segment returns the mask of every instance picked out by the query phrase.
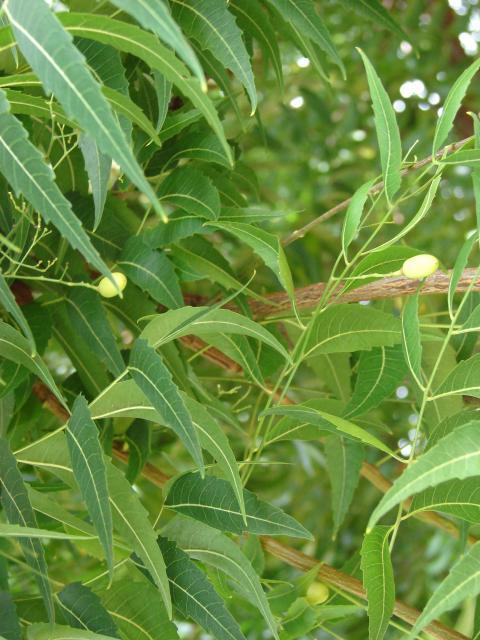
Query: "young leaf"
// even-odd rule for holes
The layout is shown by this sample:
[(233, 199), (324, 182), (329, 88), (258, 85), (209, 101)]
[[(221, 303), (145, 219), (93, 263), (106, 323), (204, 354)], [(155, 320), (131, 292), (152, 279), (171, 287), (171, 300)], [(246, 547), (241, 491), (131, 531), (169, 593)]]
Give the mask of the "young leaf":
[(187, 473), (176, 479), (170, 487), (164, 504), (177, 512), (191, 517), (220, 530), (236, 533), (248, 532), (261, 535), (285, 535), (307, 539), (311, 539), (311, 534), (300, 524), (277, 507), (260, 500), (252, 493), (247, 490), (243, 490), (247, 524), (245, 526), (237, 499), (229, 483), (224, 480), (210, 476), (201, 479), (198, 473)]
[(393, 612), (395, 601), (395, 585), (389, 547), (389, 539), (390, 527), (382, 526), (375, 526), (370, 532), (365, 534), (361, 552), (361, 566), (363, 574), (363, 581), (367, 594), (368, 600), (369, 640), (382, 640), (388, 626), (390, 618)]
[(0, 438), (0, 475), (1, 501), (5, 515), (10, 525), (2, 525), (3, 531), (0, 531), (0, 536), (5, 535), (6, 528), (14, 526), (17, 530), (25, 528), (27, 535), (19, 540), (26, 561), (33, 571), (46, 609), (49, 621), (53, 623), (55, 616), (53, 597), (48, 577), (48, 573), (43, 546), (39, 540), (28, 536), (28, 528), (36, 529), (37, 523), (34, 512), (29, 499), (28, 494), (14, 456), (11, 451), (7, 440)]
[(93, 524), (98, 534), (101, 543), (104, 549), (108, 567), (111, 574), (113, 573), (113, 543), (112, 522), (103, 452), (99, 440), (97, 427), (91, 418), (87, 403), (83, 396), (79, 395), (74, 402), (71, 416), (67, 424), (66, 435), (73, 471)]
[(460, 75), (451, 88), (443, 106), (442, 113), (437, 122), (434, 137), (432, 153), (433, 155), (437, 153), (442, 145), (446, 140), (451, 129), (456, 115), (470, 83), (480, 66), (480, 60), (477, 59)]
[(231, 70), (247, 91), (250, 101), (252, 114), (256, 111), (257, 99), (254, 79), (248, 54), (242, 39), (242, 34), (233, 16), (228, 10), (228, 3), (224, 0), (172, 0), (174, 17), (188, 36), (199, 44), (201, 48), (210, 52), (225, 67)]
[(405, 304), (401, 318), (402, 322), (402, 339), (404, 355), (409, 369), (416, 383), (421, 387), (422, 385), (422, 373), (421, 369), (422, 353), (422, 349), (418, 311), (419, 290), (413, 295), (409, 296)]
[(376, 130), (380, 152), (385, 191), (388, 201), (392, 201), (401, 184), (401, 175), (402, 153), (400, 133), (397, 125), (395, 113), (389, 98), (372, 64), (364, 52), (359, 50), (366, 70), (375, 119)]
[(159, 536), (158, 545), (165, 559), (172, 595), (172, 599), (177, 609), (185, 616), (194, 620), (208, 633), (212, 635), (218, 640), (244, 640), (244, 637), (238, 625), (204, 574), (190, 559), (187, 554), (166, 538)]
[[(223, 572), (229, 579), (233, 580), (240, 593), (249, 601), (258, 608), (273, 634), (277, 637), (276, 625), (258, 576), (253, 569), (251, 564), (235, 542), (220, 532), (200, 522), (180, 516), (175, 516), (162, 531), (163, 535), (173, 540), (190, 556), (207, 565), (213, 566)], [(250, 535), (249, 540), (254, 539)]]
[(344, 417), (349, 418), (364, 414), (380, 405), (382, 401), (393, 393), (407, 373), (407, 367), (401, 345), (396, 345), (392, 347), (381, 347), (362, 352), (359, 361), (355, 386), (352, 396), (344, 410)]
[(162, 417), (162, 422), (174, 431), (182, 441), (197, 465), (203, 473), (203, 459), (197, 432), (193, 424), (192, 419), (167, 368), (158, 354), (149, 346), (145, 340), (137, 340), (131, 352), (129, 367), (135, 381), (156, 410)]
[(172, 264), (166, 255), (162, 252), (151, 249), (137, 236), (133, 236), (127, 242), (118, 264), (123, 270), (128, 278), (144, 291), (148, 293), (155, 301), (169, 308), (177, 308), (183, 305), (182, 294), (178, 280)]
[(36, 352), (35, 340), (29, 325), (7, 283), (1, 272), (0, 273), (0, 303), (4, 308), (13, 318), (17, 323), (30, 343), (32, 355), (34, 356)]
[(110, 615), (103, 606), (98, 596), (87, 587), (78, 582), (69, 584), (58, 593), (58, 597), (63, 615), (67, 623), (73, 627), (90, 631), (112, 637), (118, 637), (118, 631)]
[(371, 515), (368, 526), (370, 530), (384, 514), (410, 496), (430, 486), (434, 486), (454, 478), (462, 479), (480, 474), (480, 430), (478, 421), (473, 421), (457, 429), (443, 438), (434, 446), (418, 458), (415, 463), (407, 468), (383, 497)]
[(347, 259), (347, 248), (355, 238), (359, 228), (363, 212), (364, 207), (370, 191), (375, 181), (374, 180), (370, 180), (358, 188), (353, 195), (347, 209), (345, 216), (342, 232), (342, 246), (344, 255)]
[(110, 275), (110, 271), (95, 249), (77, 217), (73, 213), (70, 203), (63, 195), (54, 181), (54, 175), (52, 170), (45, 162), (41, 154), (30, 142), (26, 131), (21, 123), (14, 116), (9, 113), (9, 105), (4, 92), (0, 89), (0, 170), (11, 185), (17, 195), (22, 194), (42, 216), (46, 222), (51, 222), (68, 241), (72, 247), (78, 249), (89, 263), (96, 268), (104, 275)]
[(25, 0), (8, 0), (4, 6), (4, 10), (11, 24), (21, 51), (38, 77), (42, 80), (44, 89), (54, 93), (68, 115), (76, 120), (86, 133), (94, 137), (102, 151), (115, 159), (136, 186), (147, 195), (159, 214), (163, 216), (163, 211), (126, 141), (122, 131), (96, 81), (86, 65), (84, 58), (73, 44), (71, 36), (65, 31), (47, 4), (36, 2), (33, 6)]

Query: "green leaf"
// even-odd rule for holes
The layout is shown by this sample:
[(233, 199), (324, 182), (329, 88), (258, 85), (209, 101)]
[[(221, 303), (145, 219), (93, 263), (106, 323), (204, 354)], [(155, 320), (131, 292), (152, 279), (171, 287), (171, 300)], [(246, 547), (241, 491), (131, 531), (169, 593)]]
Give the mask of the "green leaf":
[(181, 309), (169, 311), (155, 316), (145, 327), (140, 336), (148, 341), (154, 348), (185, 335), (193, 335), (200, 336), (217, 333), (226, 334), (235, 334), (248, 336), (266, 344), (282, 355), (287, 361), (290, 359), (288, 353), (278, 340), (267, 330), (263, 326), (248, 318), (231, 310), (205, 307), (182, 307)]
[(334, 529), (333, 533), (335, 537), (347, 514), (360, 477), (360, 471), (364, 458), (364, 449), (362, 445), (352, 440), (334, 435), (329, 435), (324, 441), (326, 463), (332, 489), (331, 501), (332, 505)]
[(164, 75), (157, 70), (153, 69), (153, 81), (157, 102), (158, 112), (156, 129), (158, 133), (161, 130), (167, 116), (172, 94), (172, 83), (166, 79)]
[(188, 213), (204, 217), (210, 220), (214, 220), (218, 218), (220, 211), (220, 200), (217, 189), (214, 186), (209, 178), (204, 175), (197, 169), (188, 166), (175, 169), (162, 183), (158, 192), (159, 200), (168, 202), (183, 209)]
[(279, 406), (271, 408), (263, 412), (261, 415), (279, 415), (298, 420), (304, 423), (315, 425), (321, 428), (322, 431), (326, 431), (339, 436), (344, 436), (357, 442), (361, 442), (396, 457), (394, 452), (380, 440), (361, 427), (341, 417), (331, 414), (319, 409), (300, 404), (295, 405)]
[(94, 203), (94, 230), (97, 228), (101, 220), (107, 195), (109, 181), (112, 164), (111, 158), (107, 155), (101, 152), (95, 140), (91, 136), (81, 134), (79, 137), (79, 146), (84, 157), (85, 167), (89, 177)]
[(310, 0), (268, 0), (268, 3), (274, 7), (285, 22), (291, 23), (298, 32), (319, 45), (329, 56), (332, 60), (340, 69), (345, 78), (345, 71), (344, 66), (332, 41), (329, 33), (323, 21), (316, 12), (314, 3)]
[[(186, 158), (200, 161), (211, 164), (216, 164), (227, 169), (232, 168), (218, 139), (213, 133), (202, 131), (191, 131), (176, 139), (170, 144), (165, 146), (161, 153), (155, 155), (164, 171), (179, 160)], [(181, 170), (190, 169), (188, 165)]]
[(455, 607), (465, 599), (475, 598), (480, 592), (480, 543), (477, 543), (462, 556), (457, 561), (451, 568), (447, 577), (436, 588), (419, 617), (417, 619), (408, 637), (410, 639), (416, 638), (423, 628), (430, 622)]
[(202, 49), (206, 49), (225, 67), (231, 70), (247, 91), (250, 100), (252, 113), (256, 111), (257, 99), (254, 77), (252, 71), (248, 54), (242, 39), (242, 34), (236, 23), (234, 16), (228, 10), (228, 3), (224, 0), (172, 0), (173, 13), (175, 18), (187, 35), (198, 43)]
[(159, 0), (112, 0), (112, 3), (121, 9), (133, 16), (144, 28), (154, 32), (160, 39), (173, 48), (194, 73), (206, 90), (206, 84), (204, 74), (192, 48), (175, 21), (170, 14), (168, 8)]
[(418, 458), (415, 463), (407, 468), (383, 497), (371, 515), (368, 526), (370, 530), (384, 514), (410, 496), (428, 487), (437, 485), (454, 478), (461, 479), (480, 474), (480, 433), (478, 421), (473, 421), (456, 429), (456, 430), (443, 438), (434, 446)]
[(447, 138), (466, 92), (471, 81), (480, 66), (480, 60), (477, 59), (460, 75), (451, 88), (444, 103), (441, 115), (437, 122), (434, 136), (432, 154), (435, 155)]
[(415, 495), (407, 514), (410, 516), (423, 511), (437, 511), (448, 514), (474, 524), (480, 523), (480, 498), (478, 478), (474, 477), (464, 480), (459, 480), (455, 479), (427, 489)]
[[(472, 170), (471, 176), (475, 202), (475, 208), (477, 232), (480, 234), (480, 167), (478, 166)], [(469, 113), (473, 120), (474, 128), (474, 145), (475, 149), (480, 151), (480, 120), (477, 114), (473, 113)]]
[(173, 540), (190, 556), (207, 565), (213, 566), (223, 572), (229, 579), (233, 580), (239, 592), (260, 611), (272, 633), (277, 637), (276, 625), (271, 612), (269, 604), (258, 577), (247, 558), (231, 539), (205, 524), (177, 515), (162, 531), (163, 535)]
[(401, 345), (396, 345), (392, 347), (381, 347), (362, 352), (359, 361), (355, 386), (352, 396), (345, 408), (344, 417), (350, 418), (366, 413), (380, 405), (383, 400), (391, 395), (402, 381), (407, 372), (407, 368)]
[(4, 638), (4, 640), (22, 640), (22, 633), (16, 610), (15, 604), (9, 592), (0, 591), (0, 610), (1, 614), (0, 623), (0, 638)]
[(125, 369), (125, 365), (106, 316), (98, 293), (90, 289), (79, 287), (75, 287), (65, 299), (72, 327), (79, 335), (93, 352), (107, 367), (114, 376), (120, 375)]
[(190, 559), (187, 554), (176, 546), (174, 542), (160, 536), (157, 542), (165, 559), (174, 604), (181, 614), (195, 621), (207, 632), (219, 640), (244, 640), (244, 637), (237, 623), (226, 608), (223, 602), (203, 573)]
[(295, 520), (276, 507), (258, 499), (255, 495), (247, 490), (243, 491), (246, 513), (247, 527), (244, 523), (237, 499), (230, 484), (226, 481), (209, 475), (202, 479), (198, 473), (188, 473), (181, 476), (172, 483), (165, 501), (165, 505), (181, 514), (186, 515), (218, 529), (239, 534), (245, 531), (261, 535), (285, 535), (307, 539), (311, 539), (311, 534)]
[(371, 307), (362, 305), (339, 304), (329, 307), (315, 318), (308, 340), (306, 341), (304, 358), (321, 353), (327, 353), (348, 352), (369, 349), (373, 347), (388, 346), (393, 346), (401, 341), (400, 323), (399, 319)]
[(78, 249), (89, 263), (96, 268), (104, 275), (110, 275), (110, 271), (93, 246), (81, 224), (72, 211), (71, 205), (55, 184), (53, 170), (45, 163), (41, 154), (28, 140), (27, 132), (19, 121), (9, 113), (9, 104), (3, 91), (0, 90), (0, 170), (11, 185), (17, 195), (22, 194), (42, 216), (46, 222), (51, 222), (74, 248)]
[(82, 629), (75, 629), (69, 626), (55, 624), (55, 625), (40, 623), (36, 623), (34, 624), (30, 624), (27, 628), (27, 640), (111, 640), (111, 636), (102, 635)]
[(471, 252), (478, 239), (478, 233), (473, 233), (465, 242), (458, 253), (453, 270), (452, 271), (449, 284), (448, 295), (448, 306), (451, 319), (454, 313), (453, 306), (453, 301), (457, 286), (460, 279), (467, 264)]
[(395, 603), (395, 585), (389, 547), (389, 535), (392, 528), (384, 526), (375, 526), (370, 532), (365, 535), (361, 551), (361, 566), (363, 574), (363, 583), (367, 592), (369, 625), (369, 640), (382, 640), (388, 627)]
[(101, 543), (104, 549), (108, 567), (111, 575), (113, 575), (113, 543), (112, 518), (109, 500), (105, 466), (102, 449), (99, 440), (97, 427), (91, 418), (87, 403), (83, 396), (79, 395), (74, 402), (71, 416), (67, 424), (66, 434), (73, 472), (88, 510), (92, 522), (98, 534)]
[(36, 74), (42, 80), (45, 91), (52, 91), (56, 96), (68, 115), (76, 120), (85, 132), (94, 138), (102, 152), (115, 159), (135, 185), (148, 196), (152, 204), (159, 214), (163, 216), (163, 211), (126, 141), (122, 131), (100, 87), (86, 65), (84, 58), (73, 44), (71, 36), (65, 31), (50, 8), (44, 3), (36, 3), (33, 7), (24, 0), (9, 0), (4, 9), (12, 27), (20, 49)]
[(123, 474), (110, 463), (106, 464), (109, 495), (112, 511), (114, 526), (141, 559), (161, 594), (166, 609), (170, 618), (172, 614), (172, 608), (165, 563), (156, 541), (156, 536), (145, 509)]
[(385, 8), (379, 0), (339, 0), (349, 8), (351, 8), (359, 14), (365, 16), (381, 26), (385, 27), (407, 41), (412, 41), (399, 24), (394, 19), (390, 11)]
[(476, 397), (480, 397), (480, 354), (476, 354), (468, 359), (460, 362), (452, 369), (434, 393), (435, 399), (451, 395), (470, 395)]
[(137, 340), (131, 352), (129, 367), (134, 380), (163, 419), (163, 423), (174, 431), (182, 441), (197, 465), (203, 471), (203, 459), (197, 432), (193, 424), (192, 419), (167, 368), (160, 357), (153, 348), (149, 346), (145, 340)]
[(355, 238), (359, 229), (364, 208), (366, 202), (370, 191), (375, 181), (376, 180), (370, 180), (357, 189), (353, 195), (347, 209), (345, 216), (342, 232), (342, 246), (345, 257), (347, 257), (347, 248)]
[(30, 343), (32, 356), (35, 356), (36, 350), (35, 340), (29, 325), (6, 281), (0, 270), (0, 303), (4, 308), (12, 317), (17, 323)]
[(172, 264), (166, 255), (162, 252), (154, 250), (147, 246), (139, 236), (132, 236), (127, 242), (118, 264), (122, 267), (125, 275), (144, 291), (148, 293), (155, 301), (169, 308), (177, 308), (182, 306), (183, 302), (182, 294), (177, 277)]
[(129, 97), (107, 86), (102, 86), (102, 92), (116, 113), (123, 115), (126, 120), (137, 125), (141, 130), (145, 132), (152, 141), (159, 146), (161, 146), (161, 141), (157, 134), (156, 130), (145, 115), (141, 108), (136, 105)]
[(441, 160), (441, 164), (449, 166), (462, 165), (470, 167), (474, 169), (478, 168), (480, 164), (480, 149), (463, 149), (456, 152), (446, 156)]
[(30, 502), (26, 488), (14, 456), (11, 451), (8, 443), (4, 438), (0, 438), (0, 475), (1, 501), (6, 518), (10, 524), (0, 524), (0, 537), (5, 536), (9, 530), (16, 537), (23, 531), (27, 534), (19, 540), (26, 562), (33, 571), (46, 609), (49, 621), (53, 623), (55, 616), (53, 598), (48, 576), (48, 571), (43, 548), (39, 540), (28, 535), (31, 529), (36, 529), (37, 523), (33, 509)]
[(38, 354), (32, 356), (31, 345), (28, 340), (24, 337), (15, 329), (4, 322), (0, 321), (0, 356), (8, 360), (10, 360), (24, 367), (40, 378), (51, 390), (64, 407), (66, 405), (65, 401), (53, 378), (45, 364)]
[(145, 577), (138, 571), (130, 569), (128, 576), (115, 581), (113, 585), (99, 595), (110, 616), (114, 619), (122, 637), (126, 640), (176, 640), (178, 636), (175, 624), (169, 620), (163, 603), (157, 588)]
[(63, 615), (67, 623), (73, 627), (86, 630), (116, 638), (118, 634), (115, 624), (109, 614), (103, 606), (98, 596), (87, 587), (77, 582), (69, 584), (65, 587), (57, 594)]
[(400, 133), (397, 125), (395, 113), (389, 98), (372, 64), (364, 52), (359, 49), (365, 68), (374, 112), (376, 129), (381, 159), (385, 191), (388, 201), (392, 201), (401, 184), (401, 175), (402, 153)]
[[(25, 539), (32, 540), (32, 544), (28, 543), (32, 549), (35, 541), (41, 539), (72, 540), (88, 540), (93, 538), (91, 536), (74, 534), (51, 530), (44, 529), (16, 524), (10, 524), (0, 523), (0, 537), (11, 538), (19, 538), (22, 545), (23, 545)], [(34, 566), (32, 562), (32, 566), (37, 573), (39, 570), (38, 565)], [(27, 556), (27, 552), (25, 552), (26, 557), (29, 564)]]
[(403, 350), (408, 367), (416, 383), (421, 387), (422, 385), (422, 372), (421, 368), (422, 360), (422, 348), (420, 330), (420, 325), (418, 312), (419, 298), (419, 289), (416, 294), (409, 296), (406, 301), (401, 318), (402, 322), (402, 338)]
[[(351, 280), (347, 282), (344, 292), (357, 288), (382, 277), (383, 274), (387, 275), (399, 270), (406, 259), (421, 253), (421, 251), (407, 246), (389, 246), (387, 248), (379, 249), (369, 254), (360, 260), (357, 265), (352, 271), (351, 276)], [(362, 278), (356, 280), (352, 278), (362, 276)], [(371, 277), (365, 277), (371, 274)]]
[(79, 14), (65, 12), (58, 16), (67, 31), (73, 35), (91, 39), (108, 44), (123, 52), (131, 54), (141, 59), (153, 69), (157, 69), (183, 93), (203, 115), (220, 140), (228, 158), (233, 163), (231, 150), (226, 140), (222, 125), (211, 101), (202, 91), (198, 81), (189, 77), (186, 67), (175, 56), (172, 52), (161, 44), (156, 37), (133, 25), (99, 15)]

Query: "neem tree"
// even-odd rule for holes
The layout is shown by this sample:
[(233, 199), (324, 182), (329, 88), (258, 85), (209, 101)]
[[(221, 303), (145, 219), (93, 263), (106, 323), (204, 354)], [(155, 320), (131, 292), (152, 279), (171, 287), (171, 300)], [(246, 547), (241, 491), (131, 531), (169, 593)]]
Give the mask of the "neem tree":
[[(0, 313), (0, 635), (4, 640), (81, 639), (171, 640), (206, 633), (220, 640), (248, 638), (371, 638), (430, 637), (445, 640), (480, 636), (480, 619), (472, 601), (480, 591), (480, 551), (474, 529), (479, 522), (480, 423), (475, 406), (480, 395), (480, 355), (475, 351), (480, 323), (478, 258), (480, 195), (480, 120), (461, 105), (480, 64), (439, 58), (448, 68), (444, 95), (432, 94), (421, 122), (411, 115), (401, 136), (394, 109), (376, 66), (395, 84), (408, 78), (397, 51), (435, 67), (439, 50), (424, 43), (448, 33), (448, 5), (424, 13), (416, 2), (395, 17), (379, 0), (328, 2), (309, 0), (71, 0), (4, 0), (0, 34)], [(451, 197), (467, 199), (460, 228), (452, 219)], [(457, 115), (466, 134), (450, 136)], [(307, 69), (309, 83), (299, 87), (298, 69)], [(314, 214), (319, 202), (332, 204), (324, 214)], [(428, 107), (442, 102), (438, 115)]]

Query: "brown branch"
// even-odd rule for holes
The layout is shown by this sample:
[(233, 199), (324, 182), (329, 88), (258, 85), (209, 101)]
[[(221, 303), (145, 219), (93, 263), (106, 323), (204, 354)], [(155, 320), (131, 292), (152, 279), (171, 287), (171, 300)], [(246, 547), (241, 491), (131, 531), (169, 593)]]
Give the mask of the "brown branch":
[[(294, 231), (282, 241), (282, 245), (286, 246), (305, 236), (307, 232), (333, 217), (338, 213), (346, 209), (352, 200), (351, 196), (314, 219), (299, 229)], [(435, 159), (440, 159), (446, 154), (452, 153), (457, 150), (472, 139), (471, 136), (460, 141), (446, 146), (438, 151), (435, 155)], [(430, 164), (434, 158), (431, 155), (421, 160), (413, 163), (401, 171), (402, 176)], [(384, 186), (384, 182), (380, 181), (371, 187), (369, 194), (373, 195), (380, 192)]]

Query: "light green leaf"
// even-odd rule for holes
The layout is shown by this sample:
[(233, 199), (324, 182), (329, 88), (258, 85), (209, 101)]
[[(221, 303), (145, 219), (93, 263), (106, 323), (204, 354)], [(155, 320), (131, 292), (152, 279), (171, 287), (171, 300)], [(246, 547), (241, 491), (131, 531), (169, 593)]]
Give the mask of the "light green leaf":
[(480, 475), (480, 426), (478, 421), (473, 421), (458, 428), (453, 432), (443, 438), (434, 446), (422, 455), (399, 476), (392, 486), (383, 497), (371, 515), (368, 526), (370, 530), (384, 514), (410, 496), (426, 488), (455, 478), (460, 479)]
[(478, 239), (478, 233), (473, 233), (465, 242), (458, 253), (453, 270), (452, 271), (449, 284), (448, 295), (448, 306), (451, 319), (454, 313), (453, 306), (453, 300), (457, 287), (459, 281), (467, 264), (471, 252)]
[(209, 178), (202, 174), (199, 170), (189, 166), (175, 169), (162, 183), (158, 192), (158, 197), (160, 201), (165, 201), (179, 207), (189, 213), (213, 220), (218, 218), (220, 211), (220, 200), (218, 192)]
[(244, 637), (238, 625), (204, 574), (190, 559), (187, 554), (177, 547), (174, 542), (160, 536), (157, 541), (166, 562), (173, 602), (181, 614), (197, 622), (205, 631), (213, 636), (218, 640), (244, 640)]
[[(188, 71), (181, 61), (176, 58), (174, 54), (160, 43), (156, 37), (135, 26), (99, 15), (79, 14), (64, 12), (58, 16), (66, 30), (73, 35), (95, 40), (112, 46), (121, 51), (137, 56), (153, 69), (157, 69), (183, 93), (203, 115), (221, 142), (227, 156), (233, 165), (231, 149), (226, 140), (222, 125), (211, 101), (202, 91), (198, 81), (188, 76)], [(165, 126), (162, 133), (162, 141), (164, 138)]]
[(386, 445), (380, 440), (361, 427), (341, 417), (326, 412), (320, 409), (307, 406), (308, 405), (296, 404), (298, 405), (279, 406), (271, 408), (263, 412), (261, 415), (279, 415), (298, 420), (302, 422), (318, 426), (321, 430), (346, 437), (373, 447), (395, 457), (395, 453)]
[(416, 383), (421, 387), (422, 385), (422, 372), (421, 368), (422, 358), (422, 349), (418, 311), (419, 290), (414, 295), (408, 296), (401, 316), (402, 326), (402, 338), (403, 350), (408, 367)]
[(111, 636), (102, 635), (83, 629), (75, 629), (69, 626), (55, 624), (55, 625), (40, 623), (36, 623), (34, 624), (30, 624), (27, 628), (27, 640), (111, 640)]
[(225, 67), (231, 70), (247, 91), (250, 100), (252, 113), (256, 111), (257, 99), (254, 77), (252, 71), (248, 54), (242, 39), (242, 34), (233, 16), (228, 10), (228, 3), (224, 0), (172, 0), (172, 5), (174, 17), (188, 36), (197, 42), (201, 48), (207, 50)]
[(55, 617), (53, 597), (48, 577), (48, 572), (43, 547), (33, 534), (37, 527), (37, 523), (33, 509), (30, 503), (27, 491), (14, 456), (11, 451), (7, 440), (0, 438), (0, 476), (1, 502), (6, 518), (10, 524), (0, 523), (0, 537), (11, 536), (20, 538), (20, 544), (27, 563), (33, 571), (46, 609), (49, 621), (53, 622)]
[(190, 556), (207, 565), (213, 566), (223, 572), (229, 579), (233, 580), (240, 593), (259, 610), (275, 637), (277, 637), (276, 625), (258, 576), (253, 569), (251, 564), (235, 542), (220, 532), (202, 523), (177, 515), (162, 531), (163, 535), (173, 540)]
[(182, 306), (183, 299), (179, 283), (172, 264), (166, 255), (162, 252), (152, 249), (146, 245), (140, 237), (132, 236), (127, 242), (118, 263), (128, 278), (144, 291), (148, 293), (155, 301), (169, 308), (177, 308)]
[(435, 399), (451, 395), (470, 395), (476, 397), (480, 397), (480, 354), (476, 354), (468, 359), (460, 362), (452, 369), (434, 393)]
[(162, 422), (174, 431), (182, 441), (197, 465), (203, 471), (203, 459), (197, 432), (193, 424), (192, 419), (167, 368), (160, 357), (153, 348), (149, 346), (145, 340), (137, 340), (131, 352), (129, 367), (135, 381), (139, 387), (145, 394), (156, 410), (163, 418)]
[(95, 249), (78, 219), (73, 213), (70, 203), (63, 195), (54, 182), (54, 175), (50, 166), (45, 163), (41, 154), (28, 140), (27, 132), (19, 121), (9, 113), (9, 104), (3, 91), (0, 90), (0, 170), (11, 185), (17, 195), (22, 194), (42, 216), (46, 222), (51, 222), (75, 249), (79, 250), (88, 262), (104, 275), (108, 276), (110, 271)]
[(423, 628), (430, 622), (439, 617), (446, 611), (450, 610), (466, 599), (475, 598), (480, 592), (480, 543), (477, 543), (462, 556), (457, 561), (452, 567), (448, 575), (436, 589), (418, 618), (408, 637), (409, 640), (416, 638)]
[(205, 89), (206, 85), (204, 74), (192, 48), (175, 21), (171, 16), (167, 7), (161, 0), (112, 0), (113, 4), (132, 15), (144, 28), (154, 32), (158, 37), (168, 45), (172, 47), (183, 60), (191, 69), (200, 81)]
[(391, 201), (400, 187), (401, 181), (401, 173), (402, 155), (401, 140), (394, 110), (380, 79), (370, 61), (364, 52), (359, 49), (366, 71), (375, 119), (375, 123), (381, 159), (385, 192), (388, 200)]
[(383, 400), (391, 395), (402, 381), (407, 372), (407, 368), (401, 345), (396, 345), (392, 347), (381, 347), (362, 352), (359, 361), (355, 386), (352, 396), (345, 408), (344, 417), (351, 418), (365, 413), (377, 407)]
[(320, 353), (348, 352), (369, 349), (382, 346), (393, 346), (401, 341), (401, 329), (399, 319), (373, 308), (363, 305), (356, 305), (340, 304), (329, 307), (315, 319), (306, 346), (304, 358)]
[(478, 168), (480, 164), (480, 149), (463, 149), (453, 153), (445, 156), (445, 158), (442, 158), (441, 163), (443, 165), (451, 166), (462, 165), (470, 167), (474, 169)]
[(50, 91), (54, 93), (68, 115), (76, 120), (85, 132), (94, 137), (102, 152), (115, 159), (135, 185), (148, 196), (152, 204), (159, 214), (163, 216), (163, 210), (129, 147), (121, 129), (100, 87), (86, 65), (84, 58), (73, 44), (72, 39), (63, 28), (47, 4), (36, 2), (34, 6), (24, 0), (9, 0), (4, 6), (4, 10), (11, 24), (20, 49), (36, 74), (42, 81), (46, 92)]
[(376, 180), (370, 180), (358, 188), (353, 195), (346, 211), (342, 232), (342, 246), (344, 255), (347, 259), (347, 249), (356, 236), (360, 225), (364, 207), (371, 189), (375, 181)]
[(59, 601), (63, 616), (68, 624), (75, 628), (83, 629), (113, 637), (118, 637), (118, 632), (112, 619), (103, 606), (98, 596), (94, 593), (86, 586), (78, 582), (67, 585), (57, 595)]
[[(0, 523), (0, 537), (11, 538), (19, 538), (23, 546), (24, 539), (28, 539), (28, 545), (33, 549), (32, 547), (41, 548), (34, 544), (34, 540), (43, 539), (70, 540), (91, 540), (92, 536), (60, 532), (54, 530), (50, 530), (16, 524), (12, 524)], [(32, 567), (37, 574), (40, 570), (39, 565), (28, 562), (27, 552), (25, 552), (26, 560)]]
[(145, 509), (123, 474), (109, 461), (106, 465), (110, 503), (115, 527), (122, 536), (132, 547), (135, 552), (141, 559), (160, 592), (169, 617), (172, 617), (172, 608), (165, 563), (156, 541), (156, 536)]
[(247, 523), (245, 526), (233, 489), (228, 482), (219, 478), (208, 476), (202, 479), (198, 473), (188, 473), (181, 476), (172, 483), (165, 501), (165, 505), (181, 514), (189, 516), (222, 531), (230, 531), (238, 534), (244, 531), (261, 535), (285, 535), (307, 539), (311, 539), (311, 534), (300, 524), (277, 507), (258, 499), (256, 495), (247, 490), (243, 490)]
[(0, 303), (4, 308), (12, 317), (17, 323), (30, 343), (31, 351), (32, 355), (35, 356), (36, 350), (35, 340), (29, 325), (6, 281), (0, 270)]
[(74, 402), (71, 416), (67, 424), (66, 434), (73, 472), (88, 510), (92, 522), (98, 534), (101, 543), (104, 549), (108, 567), (111, 575), (113, 574), (113, 539), (111, 510), (109, 501), (105, 466), (102, 449), (99, 440), (97, 427), (91, 418), (87, 403), (83, 396), (79, 395)]
[(477, 59), (460, 75), (451, 88), (444, 103), (441, 115), (437, 122), (433, 143), (432, 155), (435, 155), (447, 138), (452, 127), (456, 115), (470, 83), (480, 66), (480, 59)]
[(361, 566), (363, 574), (363, 581), (367, 594), (368, 601), (369, 635), (369, 640), (382, 640), (387, 629), (395, 605), (395, 585), (389, 547), (389, 541), (390, 527), (382, 526), (375, 526), (370, 532), (365, 535), (361, 551)]

